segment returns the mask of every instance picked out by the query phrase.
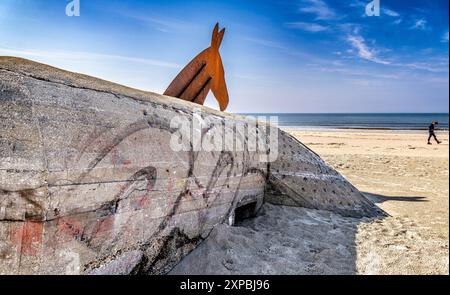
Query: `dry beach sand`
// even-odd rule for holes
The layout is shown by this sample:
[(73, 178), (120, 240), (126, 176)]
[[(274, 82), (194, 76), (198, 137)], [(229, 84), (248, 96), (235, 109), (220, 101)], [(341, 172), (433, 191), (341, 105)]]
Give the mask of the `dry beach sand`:
[(362, 192), (391, 216), (377, 220), (348, 218), (324, 211), (265, 204), (257, 218), (246, 220), (236, 226), (219, 225), (207, 239), (172, 270), (171, 274), (449, 274), (449, 159), (448, 132), (441, 131), (437, 133), (443, 144), (426, 145), (427, 131), (341, 130), (291, 130), (290, 132), (313, 150), (354, 184)]

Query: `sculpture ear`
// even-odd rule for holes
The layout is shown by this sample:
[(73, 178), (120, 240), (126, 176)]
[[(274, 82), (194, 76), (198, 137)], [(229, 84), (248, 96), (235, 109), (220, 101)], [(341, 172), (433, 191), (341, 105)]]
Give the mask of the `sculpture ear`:
[(217, 42), (216, 44), (217, 48), (219, 48), (221, 44), (225, 31), (225, 28), (223, 28), (218, 34)]
[(212, 36), (211, 45), (212, 48), (217, 48), (217, 50), (220, 46), (225, 32), (225, 28), (223, 28), (219, 33), (219, 23), (217, 23), (214, 28)]
[(217, 43), (218, 39), (219, 23), (216, 23), (216, 24), (213, 30), (211, 42), (211, 47), (215, 47)]

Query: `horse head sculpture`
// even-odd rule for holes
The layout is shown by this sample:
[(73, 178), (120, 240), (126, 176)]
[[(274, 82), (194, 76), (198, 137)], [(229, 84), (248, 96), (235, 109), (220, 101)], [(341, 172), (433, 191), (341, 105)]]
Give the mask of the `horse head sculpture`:
[(214, 28), (212, 36), (211, 46), (203, 51), (192, 60), (175, 78), (164, 93), (166, 95), (175, 97), (203, 105), (203, 104), (210, 89), (219, 103), (220, 110), (224, 111), (228, 104), (229, 99), (224, 74), (223, 66), (219, 50), (225, 31), (223, 28), (219, 33), (219, 24), (217, 23)]

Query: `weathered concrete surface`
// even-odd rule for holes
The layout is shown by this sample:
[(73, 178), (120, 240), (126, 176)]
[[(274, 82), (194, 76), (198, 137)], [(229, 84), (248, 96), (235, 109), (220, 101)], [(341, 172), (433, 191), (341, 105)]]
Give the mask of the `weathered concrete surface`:
[(313, 209), (329, 210), (344, 216), (354, 217), (375, 216), (385, 213), (376, 207), (369, 201), (350, 183), (341, 175), (325, 163), (318, 155), (311, 151), (295, 138), (285, 132), (280, 130), (278, 136), (279, 154), (277, 160), (269, 164), (269, 173), (266, 185), (265, 196), (265, 200), (273, 204), (305, 207)]
[[(374, 216), (382, 213), (341, 176), (307, 148), (290, 136), (282, 132), (278, 134), (278, 159), (271, 163), (260, 162), (260, 154), (246, 149), (242, 151), (173, 151), (170, 147), (171, 136), (176, 130), (169, 124), (176, 115), (192, 122), (194, 109), (200, 106), (173, 98), (129, 88), (94, 78), (61, 70), (27, 60), (0, 56), (0, 273), (15, 274), (117, 274), (138, 273), (158, 274), (165, 273), (210, 233), (214, 226), (232, 219), (235, 208), (256, 201), (255, 212), (261, 206), (264, 197), (274, 203), (330, 210), (349, 216)], [(207, 138), (219, 132), (225, 121), (244, 126), (251, 124), (250, 120), (201, 107), (202, 114), (207, 114), (209, 121), (200, 131)], [(247, 145), (248, 134), (237, 132), (235, 137)], [(259, 136), (264, 136), (265, 126), (259, 125)]]

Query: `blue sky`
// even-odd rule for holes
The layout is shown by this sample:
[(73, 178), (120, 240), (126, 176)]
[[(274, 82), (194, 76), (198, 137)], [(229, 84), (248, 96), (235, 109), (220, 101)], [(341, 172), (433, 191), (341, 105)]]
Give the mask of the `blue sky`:
[[(449, 25), (447, 0), (381, 0), (381, 16), (368, 17), (365, 13), (365, 7), (371, 0), (341, 0), (249, 1), (241, 0), (213, 1), (155, 1), (81, 0), (81, 15), (77, 17), (66, 17), (65, 10), (68, 0), (0, 0), (0, 55), (20, 56), (62, 68), (99, 77), (136, 88), (162, 93), (179, 71), (198, 53), (209, 45), (212, 28), (217, 21), (227, 28), (221, 50), (230, 96), (229, 112), (448, 112), (449, 104)], [(207, 105), (217, 108), (215, 100), (209, 95)]]

